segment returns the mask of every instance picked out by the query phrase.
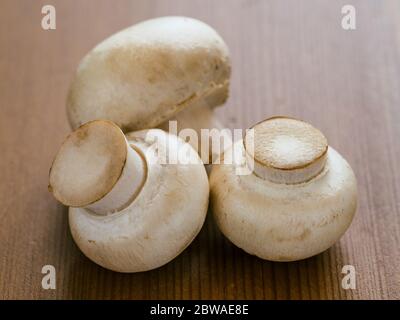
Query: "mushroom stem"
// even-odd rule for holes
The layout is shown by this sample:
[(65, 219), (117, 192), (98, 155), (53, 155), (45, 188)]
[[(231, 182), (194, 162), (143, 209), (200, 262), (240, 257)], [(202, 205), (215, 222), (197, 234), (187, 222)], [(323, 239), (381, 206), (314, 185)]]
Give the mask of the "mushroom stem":
[(113, 187), (104, 197), (97, 201), (84, 207), (100, 215), (104, 215), (116, 212), (121, 210), (127, 206), (136, 198), (145, 182), (146, 174), (146, 163), (143, 156), (140, 151), (129, 145), (128, 141), (126, 141), (127, 147), (127, 156), (125, 164), (121, 174), (118, 180)]
[[(189, 139), (188, 143), (202, 156), (202, 159), (206, 164), (211, 163), (212, 159), (218, 158), (217, 154), (213, 155), (213, 149), (211, 136), (208, 142), (202, 144), (209, 147), (208, 153), (201, 149), (202, 143), (201, 141), (202, 135), (201, 129), (207, 129), (211, 134), (211, 130), (215, 129), (221, 132), (224, 128), (223, 124), (222, 124), (214, 112), (214, 108), (224, 103), (228, 96), (228, 83), (226, 83), (213, 89), (203, 97), (201, 97), (192, 102), (189, 106), (181, 111), (174, 117), (159, 125), (159, 128), (173, 134), (178, 134), (185, 129), (192, 129), (196, 132), (198, 140)], [(170, 126), (170, 121), (176, 121), (178, 126)], [(204, 154), (208, 155), (208, 159), (203, 157)], [(224, 150), (220, 150), (221, 154)], [(225, 150), (227, 146), (224, 145)]]
[(129, 144), (121, 129), (111, 121), (95, 120), (81, 126), (67, 137), (56, 156), (50, 171), (49, 188), (57, 200), (67, 206), (85, 208), (99, 215), (106, 215), (119, 211), (129, 205), (136, 197), (144, 184), (147, 174), (147, 167), (145, 159), (141, 152)]
[(219, 120), (216, 117), (212, 109), (207, 105), (205, 100), (201, 99), (194, 104), (178, 113), (175, 117), (168, 120), (162, 123), (159, 127), (161, 129), (168, 132), (170, 127), (170, 121), (177, 121), (177, 126), (178, 134), (181, 130), (189, 128), (195, 130), (199, 138), (201, 135), (201, 129), (210, 129), (214, 128), (218, 129), (222, 129), (223, 127)]
[[(253, 168), (255, 175), (265, 180), (268, 180), (275, 183), (288, 184), (297, 184), (306, 182), (310, 180), (315, 177), (324, 170), (326, 161), (326, 153), (323, 156), (309, 165), (300, 168), (292, 169), (281, 169), (272, 167), (268, 167), (261, 163), (254, 161), (254, 168)], [(251, 157), (248, 152), (245, 157)], [(252, 163), (248, 159), (247, 163)]]
[(246, 152), (246, 164), (252, 164), (255, 175), (263, 179), (267, 179), (274, 183), (291, 184), (295, 184), (307, 182), (318, 175), (324, 170), (327, 158), (328, 143), (323, 134), (318, 130), (307, 123), (299, 120), (285, 117), (273, 117), (256, 124), (246, 136), (244, 141), (244, 145)]
[(223, 126), (214, 113), (214, 108), (224, 103), (228, 96), (228, 83), (224, 84), (211, 90), (203, 97), (198, 98), (172, 118), (159, 125), (159, 128), (168, 131), (169, 127), (169, 121), (174, 120), (178, 121), (178, 131), (188, 128), (194, 129), (200, 138), (201, 133), (201, 129), (223, 129)]

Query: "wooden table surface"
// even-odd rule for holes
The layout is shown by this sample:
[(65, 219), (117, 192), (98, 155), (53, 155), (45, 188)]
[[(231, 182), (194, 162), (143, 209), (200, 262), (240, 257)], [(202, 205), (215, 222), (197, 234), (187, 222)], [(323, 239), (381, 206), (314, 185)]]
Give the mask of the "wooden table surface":
[[(202, 1), (27, 1), (1, 0), (0, 5), (0, 298), (7, 299), (82, 299), (152, 299), (388, 299), (400, 298), (400, 59), (400, 1), (264, 1), (258, 0)], [(118, 30), (145, 19), (165, 15), (185, 15), (203, 20), (219, 31), (231, 49), (233, 70), (230, 99), (217, 112), (229, 128), (245, 128), (264, 118), (278, 114), (289, 115), (309, 121), (325, 133), (331, 145), (341, 152), (352, 166), (358, 179), (359, 203), (357, 215), (345, 236), (329, 250), (313, 258), (293, 263), (273, 263), (250, 256), (227, 241), (217, 229), (210, 214), (199, 236), (178, 258), (157, 270), (134, 274), (119, 274), (101, 268), (86, 258), (73, 242), (68, 228), (67, 209), (55, 201), (47, 190), (48, 172), (52, 159), (69, 130), (65, 109), (65, 99), (69, 83), (80, 59), (98, 42)], [(45, 31), (41, 28), (41, 9), (44, 4), (54, 4), (57, 15), (57, 30)], [(357, 30), (347, 31), (341, 28), (341, 6), (348, 3), (356, 7)], [(57, 290), (45, 290), (41, 288), (42, 265), (54, 265), (57, 272)], [(356, 270), (356, 290), (344, 290), (341, 286), (343, 265), (353, 265)]]

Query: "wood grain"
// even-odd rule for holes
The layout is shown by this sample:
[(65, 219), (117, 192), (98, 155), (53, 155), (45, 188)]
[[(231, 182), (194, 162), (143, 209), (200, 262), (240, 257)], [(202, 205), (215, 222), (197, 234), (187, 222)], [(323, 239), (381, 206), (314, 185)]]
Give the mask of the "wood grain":
[[(0, 1), (0, 290), (0, 299), (104, 299), (400, 299), (400, 142), (400, 3), (396, 1), (262, 1), (258, 0), (204, 1), (60, 1)], [(296, 263), (270, 263), (249, 255), (229, 243), (217, 229), (210, 215), (198, 237), (183, 254), (165, 266), (150, 272), (134, 274), (119, 274), (105, 270), (88, 260), (75, 246), (68, 229), (66, 208), (57, 203), (47, 191), (48, 170), (52, 159), (65, 135), (69, 132), (65, 110), (65, 98), (69, 83), (80, 59), (94, 45), (115, 31), (142, 20), (163, 15), (186, 15), (201, 19), (216, 28), (230, 46), (232, 56), (233, 72), (230, 100), (217, 112), (230, 128), (245, 128), (266, 117), (278, 114), (289, 115), (307, 120), (322, 130), (331, 144), (345, 156), (354, 169), (358, 179), (359, 193), (358, 213), (349, 231), (335, 246), (318, 256)], [(341, 6), (351, 2), (357, 9), (357, 30), (347, 32), (341, 28)], [(57, 30), (45, 31), (40, 28), (42, 4), (54, 4), (57, 11)], [(355, 265), (357, 273), (357, 290), (342, 290), (341, 285), (341, 267), (347, 264)], [(57, 272), (57, 290), (41, 289), (41, 267), (47, 264), (55, 265)]]

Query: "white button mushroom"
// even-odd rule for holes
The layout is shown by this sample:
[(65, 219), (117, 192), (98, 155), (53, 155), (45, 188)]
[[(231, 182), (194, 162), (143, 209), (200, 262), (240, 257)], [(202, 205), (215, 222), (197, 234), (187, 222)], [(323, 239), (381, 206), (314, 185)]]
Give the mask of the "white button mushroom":
[[(328, 144), (322, 133), (307, 123), (294, 119), (282, 117), (275, 117), (256, 124), (253, 133), (234, 144), (233, 149), (240, 150), (235, 152), (230, 149), (223, 154), (224, 164), (214, 165), (210, 176), (211, 204), (215, 219), (222, 232), (236, 245), (249, 253), (267, 260), (278, 261), (291, 261), (303, 259), (318, 254), (331, 246), (345, 233), (353, 218), (357, 204), (356, 180), (351, 168), (344, 158)], [(237, 175), (235, 167), (252, 163), (254, 157), (254, 172), (248, 175)]]
[(228, 48), (216, 31), (204, 23), (194, 19), (183, 17), (163, 17), (145, 21), (117, 33), (106, 39), (89, 52), (80, 64), (71, 85), (67, 101), (67, 110), (71, 126), (75, 129), (85, 122), (96, 119), (105, 119), (113, 121), (125, 131), (151, 128), (159, 126), (168, 130), (168, 123), (163, 123), (170, 119), (177, 119), (179, 128), (219, 128), (220, 126), (213, 113), (213, 108), (224, 103), (228, 95), (230, 65)]
[[(193, 148), (176, 136), (157, 129), (144, 130), (130, 133), (125, 137), (119, 127), (110, 121), (95, 120), (81, 126), (67, 137), (55, 158), (49, 176), (49, 189), (60, 202), (70, 207), (69, 212), (69, 222), (72, 235), (78, 246), (86, 256), (103, 267), (120, 272), (135, 272), (153, 269), (165, 264), (174, 258), (188, 246), (202, 227), (207, 212), (209, 191), (208, 178), (201, 160)], [(164, 157), (179, 154), (174, 164)]]

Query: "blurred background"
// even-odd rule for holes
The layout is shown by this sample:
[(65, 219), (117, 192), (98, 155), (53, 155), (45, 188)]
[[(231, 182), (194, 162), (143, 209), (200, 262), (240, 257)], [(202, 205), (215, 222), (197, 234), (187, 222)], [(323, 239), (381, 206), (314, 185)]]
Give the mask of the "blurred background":
[[(400, 299), (400, 170), (398, 165), (400, 156), (400, 1), (270, 0), (191, 0), (110, 1), (102, 0), (62, 1), (24, 1), (1, 0), (0, 5), (0, 298), (5, 299), (218, 299)], [(273, 263), (248, 255), (225, 239), (216, 228), (210, 214), (198, 238), (177, 258), (165, 266), (149, 272), (134, 274), (119, 274), (101, 268), (87, 259), (74, 244), (68, 229), (67, 209), (56, 202), (47, 191), (48, 172), (52, 159), (70, 128), (66, 119), (65, 100), (69, 84), (81, 58), (97, 43), (119, 30), (143, 20), (166, 15), (182, 15), (197, 18), (209, 24), (219, 32), (230, 48), (232, 61), (232, 79), (229, 101), (216, 111), (228, 128), (246, 128), (263, 119), (275, 115), (287, 115), (308, 121), (325, 133), (330, 144), (342, 153), (354, 169), (359, 183), (359, 202), (358, 213), (346, 235), (332, 248), (314, 258), (292, 263)], [(46, 264), (54, 265), (57, 272), (57, 290), (43, 290), (41, 268)], [(344, 290), (341, 285), (343, 265), (354, 265), (357, 273), (357, 286), (355, 290)], [(56, 10), (56, 30), (46, 30), (41, 28), (42, 6), (52, 4)], [(356, 10), (356, 30), (342, 29), (342, 6), (350, 3)]]

